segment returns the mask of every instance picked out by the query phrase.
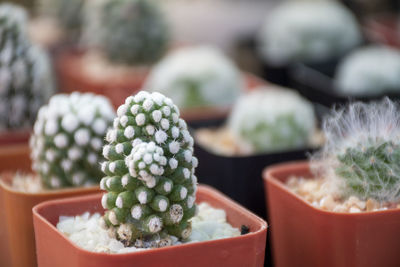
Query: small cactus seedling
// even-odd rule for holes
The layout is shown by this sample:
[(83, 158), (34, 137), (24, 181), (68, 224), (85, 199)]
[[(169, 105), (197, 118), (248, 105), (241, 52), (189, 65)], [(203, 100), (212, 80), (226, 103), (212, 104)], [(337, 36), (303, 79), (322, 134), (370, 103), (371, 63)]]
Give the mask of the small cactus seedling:
[(102, 170), (107, 176), (102, 179), (100, 185), (102, 189), (107, 190), (102, 199), (102, 205), (107, 210), (103, 218), (104, 226), (108, 228), (111, 235), (115, 236), (128, 246), (133, 244), (137, 247), (160, 247), (172, 244), (171, 235), (181, 239), (187, 239), (191, 232), (191, 224), (189, 220), (196, 212), (195, 198), (197, 179), (194, 172), (198, 160), (193, 156), (193, 140), (187, 128), (185, 121), (179, 118), (179, 110), (172, 100), (159, 93), (149, 93), (142, 91), (136, 95), (128, 97), (124, 104), (119, 107), (117, 112), (118, 116), (114, 121), (114, 128), (107, 133), (106, 138), (108, 144), (104, 146), (103, 155), (107, 160), (102, 165)]
[(224, 107), (232, 104), (239, 96), (243, 89), (243, 82), (240, 72), (233, 62), (232, 62), (218, 50), (212, 47), (202, 46), (197, 47), (183, 48), (173, 52), (167, 56), (153, 68), (145, 84), (145, 88), (150, 91), (157, 91), (162, 93), (171, 98), (178, 107), (185, 108), (212, 106)]
[(228, 124), (229, 129), (238, 140), (250, 146), (254, 152), (267, 152), (300, 148), (304, 148), (309, 144), (311, 137), (315, 131), (316, 121), (312, 105), (296, 93), (282, 88), (269, 88), (259, 88), (241, 97), (234, 107), (229, 119)]
[(354, 195), (363, 199), (372, 198), (379, 201), (397, 201), (400, 197), (400, 145), (399, 141), (400, 133), (400, 108), (398, 104), (391, 102), (388, 98), (382, 101), (366, 104), (358, 102), (337, 111), (324, 121), (324, 131), (326, 135), (327, 141), (322, 151), (318, 153), (314, 158), (322, 163), (317, 165), (325, 177), (331, 178), (341, 195)]
[(147, 0), (108, 0), (99, 9), (101, 13), (98, 17), (101, 21), (98, 23), (101, 27), (98, 32), (99, 36), (99, 44), (109, 60), (116, 63), (131, 65), (149, 64), (154, 62), (160, 58), (167, 49), (169, 38), (167, 23), (157, 5)]
[(60, 94), (53, 96), (50, 100), (48, 105), (43, 106), (39, 111), (37, 120), (34, 126), (34, 132), (30, 140), (31, 150), (31, 155), (33, 162), (33, 168), (41, 177), (44, 185), (49, 188), (56, 188), (87, 185), (98, 183), (102, 176), (98, 166), (101, 159), (102, 148), (104, 143), (103, 139), (109, 126), (111, 126), (113, 118), (115, 114), (110, 102), (104, 96), (98, 96), (88, 93), (84, 94), (76, 93), (69, 95)]
[(29, 128), (32, 126), (38, 110), (42, 104), (46, 102), (54, 90), (51, 70), (49, 61), (45, 52), (39, 48), (32, 45), (27, 35), (26, 28), (27, 15), (23, 9), (15, 5), (14, 4), (0, 4), (0, 130)]

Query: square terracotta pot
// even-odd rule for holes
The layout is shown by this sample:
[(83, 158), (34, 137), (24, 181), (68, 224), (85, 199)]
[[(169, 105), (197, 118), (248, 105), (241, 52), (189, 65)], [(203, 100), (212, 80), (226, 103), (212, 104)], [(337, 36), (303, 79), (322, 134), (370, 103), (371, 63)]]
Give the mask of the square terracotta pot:
[(195, 267), (202, 266), (263, 266), (267, 227), (267, 223), (258, 217), (210, 187), (199, 185), (197, 195), (197, 202), (205, 201), (216, 208), (221, 208), (226, 211), (228, 220), (235, 228), (246, 224), (250, 229), (250, 233), (236, 237), (203, 242), (193, 243), (123, 254), (113, 254), (89, 252), (74, 245), (67, 237), (57, 230), (55, 226), (58, 222), (61, 215), (76, 216), (88, 211), (92, 213), (104, 211), (100, 203), (101, 194), (46, 202), (35, 206), (33, 210), (38, 261), (39, 267), (64, 267), (116, 266), (121, 267), (134, 266), (162, 266), (169, 267), (190, 266)]
[(271, 228), (273, 257), (276, 267), (299, 266), (315, 267), (320, 266), (329, 267), (337, 266), (368, 267), (382, 266), (389, 267), (400, 266), (400, 209), (382, 211), (355, 213), (340, 213), (325, 211), (315, 207), (288, 189), (285, 184), (289, 177), (293, 175), (297, 176), (312, 177), (307, 161), (286, 163), (273, 166), (266, 169), (263, 174), (268, 206)]
[(0, 148), (0, 170), (1, 174), (0, 181), (0, 206), (1, 210), (0, 215), (0, 266), (35, 266), (36, 262), (34, 236), (32, 214), (32, 208), (37, 204), (44, 201), (54, 199), (91, 193), (100, 191), (99, 187), (65, 189), (61, 190), (54, 190), (37, 193), (28, 193), (16, 191), (11, 187), (12, 181), (16, 171), (31, 172), (31, 162), (29, 154), (30, 152), (28, 145), (14, 145)]

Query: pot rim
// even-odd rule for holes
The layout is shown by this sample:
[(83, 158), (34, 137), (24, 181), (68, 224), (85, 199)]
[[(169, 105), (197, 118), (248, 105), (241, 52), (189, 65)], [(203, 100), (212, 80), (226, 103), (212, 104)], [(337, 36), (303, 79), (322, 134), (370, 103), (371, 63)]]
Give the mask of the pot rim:
[(61, 232), (51, 223), (44, 217), (40, 214), (40, 210), (48, 206), (53, 206), (59, 204), (66, 204), (76, 202), (73, 200), (79, 199), (82, 203), (86, 200), (97, 198), (105, 193), (99, 193), (82, 196), (52, 200), (43, 202), (33, 207), (32, 211), (34, 216), (48, 226), (53, 232), (62, 237), (62, 239), (71, 245), (79, 253), (83, 253), (91, 255), (100, 255), (115, 258), (123, 257), (130, 254), (143, 254), (145, 255), (150, 254), (156, 251), (164, 251), (182, 247), (191, 247), (193, 248), (201, 246), (204, 244), (223, 242), (227, 240), (233, 240), (247, 238), (260, 234), (260, 233), (268, 230), (268, 223), (233, 200), (230, 199), (210, 186), (198, 184), (198, 190), (217, 197), (228, 203), (240, 212), (248, 214), (251, 219), (255, 221), (260, 225), (260, 229), (256, 230), (256, 231), (234, 237), (197, 242), (182, 244), (154, 249), (148, 249), (126, 253), (116, 254), (118, 253), (110, 253), (89, 251), (78, 246), (74, 243), (65, 235)]
[[(396, 214), (400, 213), (400, 208), (389, 209), (385, 210), (362, 212), (357, 213), (343, 212), (339, 212), (327, 211), (314, 206), (310, 203), (297, 194), (292, 191), (282, 182), (276, 177), (276, 173), (279, 173), (288, 168), (294, 168), (297, 170), (310, 170), (310, 164), (308, 160), (302, 160), (300, 161), (292, 161), (275, 164), (265, 168), (262, 173), (263, 178), (264, 182), (267, 187), (273, 185), (279, 189), (283, 192), (291, 196), (292, 200), (297, 202), (298, 204), (302, 205), (318, 214), (328, 216), (332, 216), (346, 218), (361, 219), (367, 218), (373, 216), (389, 216), (392, 214)], [(295, 171), (291, 174), (294, 175)]]

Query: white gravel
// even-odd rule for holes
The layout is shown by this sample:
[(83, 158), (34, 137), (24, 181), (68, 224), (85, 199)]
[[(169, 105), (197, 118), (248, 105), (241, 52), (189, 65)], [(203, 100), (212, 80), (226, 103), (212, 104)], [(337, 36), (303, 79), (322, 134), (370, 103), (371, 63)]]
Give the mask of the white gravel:
[[(95, 252), (118, 253), (127, 253), (135, 251), (143, 250), (142, 248), (130, 247), (125, 248), (123, 244), (114, 238), (110, 238), (106, 230), (100, 226), (100, 220), (101, 216), (98, 212), (92, 215), (88, 212), (81, 215), (73, 217), (61, 216), (57, 225), (57, 229), (67, 236), (73, 242), (78, 246), (84, 249)], [(192, 233), (185, 243), (204, 241), (239, 236), (240, 232), (238, 228), (233, 228), (226, 220), (226, 212), (220, 209), (216, 209), (205, 203), (200, 203), (198, 206), (199, 213), (192, 219)], [(174, 238), (174, 246), (182, 243)]]

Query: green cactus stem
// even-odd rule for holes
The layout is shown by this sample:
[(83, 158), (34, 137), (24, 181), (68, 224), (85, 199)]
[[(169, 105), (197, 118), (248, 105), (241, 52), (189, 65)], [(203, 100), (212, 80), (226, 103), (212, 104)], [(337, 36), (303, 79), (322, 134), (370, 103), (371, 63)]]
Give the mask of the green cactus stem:
[(191, 227), (190, 218), (194, 216), (196, 210), (195, 197), (197, 179), (194, 173), (198, 161), (193, 155), (193, 139), (189, 133), (185, 121), (179, 118), (179, 110), (172, 100), (159, 93), (149, 93), (141, 90), (137, 95), (128, 97), (123, 105), (118, 108), (117, 117), (114, 121), (114, 127), (107, 132), (106, 139), (107, 143), (103, 149), (103, 155), (108, 160), (102, 163), (102, 171), (107, 175), (101, 181), (100, 185), (102, 189), (108, 191), (102, 197), (102, 205), (107, 210), (103, 218), (104, 226), (121, 241), (128, 246), (133, 244), (138, 247), (159, 247), (173, 244), (170, 235), (184, 240), (191, 234)]
[(99, 17), (102, 23), (100, 23), (101, 27), (99, 34), (99, 45), (103, 50), (110, 61), (123, 64), (132, 65), (149, 64), (154, 62), (160, 58), (165, 52), (168, 46), (169, 34), (167, 24), (157, 4), (147, 0), (108, 0), (100, 10), (101, 14)]
[(48, 57), (45, 52), (38, 47), (32, 45), (29, 39), (26, 31), (27, 23), (27, 15), (22, 8), (12, 4), (4, 3), (0, 5), (0, 130), (30, 128), (33, 124), (40, 106), (44, 104), (54, 92), (52, 73)]
[(33, 168), (41, 177), (44, 185), (48, 188), (56, 188), (87, 185), (95, 184), (99, 182), (102, 176), (101, 172), (98, 167), (99, 162), (102, 158), (102, 148), (104, 143), (103, 139), (109, 126), (111, 126), (113, 118), (115, 114), (110, 102), (105, 97), (94, 95), (89, 93), (81, 94), (76, 92), (69, 95), (60, 94), (54, 96), (50, 99), (49, 104), (42, 107), (39, 111), (37, 120), (34, 126), (34, 132), (30, 141)]

